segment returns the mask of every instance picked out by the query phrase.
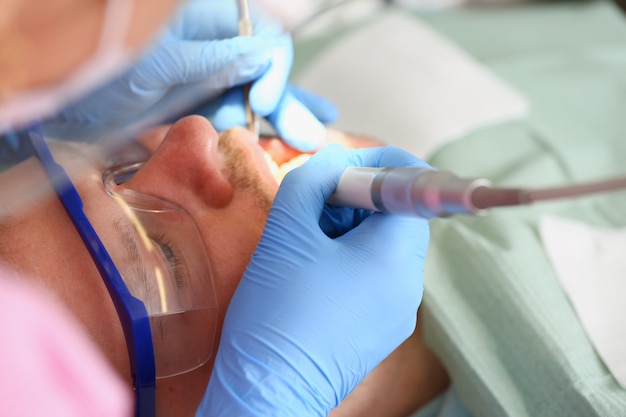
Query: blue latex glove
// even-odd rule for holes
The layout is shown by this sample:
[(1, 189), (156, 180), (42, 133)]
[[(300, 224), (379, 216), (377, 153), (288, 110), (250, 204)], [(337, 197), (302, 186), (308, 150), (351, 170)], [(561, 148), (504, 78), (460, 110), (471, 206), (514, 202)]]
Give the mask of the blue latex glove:
[[(198, 103), (217, 97), (229, 88), (255, 80), (252, 101), (253, 108), (260, 114), (265, 115), (287, 112), (294, 104), (281, 101), (292, 62), (293, 46), (289, 34), (284, 33), (280, 26), (253, 14), (254, 36), (239, 37), (237, 31), (238, 14), (237, 2), (231, 0), (193, 1), (186, 2), (156, 43), (130, 70), (81, 100), (63, 109), (58, 116), (43, 123), (44, 132), (48, 135), (69, 140), (74, 139), (83, 140), (92, 133), (96, 137), (113, 129), (118, 129), (142, 119), (153, 121), (158, 118), (180, 114)], [(317, 136), (309, 140), (321, 142), (325, 137), (319, 135), (321, 124), (310, 111), (304, 118), (305, 123), (292, 130), (281, 127), (287, 123), (276, 126), (278, 131), (298, 132), (307, 130), (313, 125)]]
[(280, 187), (259, 244), (228, 308), (213, 372), (207, 389), (196, 416), (324, 416), (351, 392), (371, 370), (413, 333), (423, 290), (423, 266), (429, 238), (429, 228), (426, 220), (324, 205), (333, 191), (344, 168), (348, 166), (422, 166), (426, 165), (409, 154), (393, 147), (346, 151), (337, 145), (330, 145), (316, 154), (305, 164), (287, 175)]
[[(326, 130), (323, 124), (330, 123), (337, 119), (337, 109), (332, 103), (321, 97), (313, 94), (294, 85), (287, 84), (282, 95), (269, 113), (266, 111), (273, 106), (266, 106), (256, 113), (266, 117), (281, 138), (292, 147), (306, 152), (316, 150), (326, 140)], [(222, 97), (213, 119), (213, 124), (218, 131), (224, 130), (234, 126), (246, 126), (246, 120), (244, 104), (243, 88), (234, 88)], [(250, 94), (250, 105), (256, 111), (258, 103), (262, 103), (271, 97), (272, 84), (261, 79), (253, 85)]]

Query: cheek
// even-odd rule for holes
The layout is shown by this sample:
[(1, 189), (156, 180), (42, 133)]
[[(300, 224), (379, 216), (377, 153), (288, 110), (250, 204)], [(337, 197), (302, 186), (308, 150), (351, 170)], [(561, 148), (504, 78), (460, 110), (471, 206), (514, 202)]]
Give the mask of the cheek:
[(200, 228), (203, 239), (210, 259), (213, 278), (217, 294), (220, 311), (224, 313), (259, 241), (263, 228), (264, 220), (253, 219), (244, 212), (232, 208), (228, 210), (227, 216), (218, 216), (214, 213), (210, 213), (204, 218), (205, 222)]
[[(69, 311), (79, 322), (92, 341), (96, 344), (112, 366), (124, 378), (129, 378), (129, 361), (122, 329), (116, 310), (102, 278), (77, 233), (73, 231), (73, 227), (67, 217), (56, 204), (49, 206), (44, 206), (45, 210), (28, 222), (36, 223), (19, 229), (29, 240), (20, 246), (17, 261), (24, 266), (23, 273), (45, 286)], [(37, 217), (49, 220), (44, 224), (37, 226)], [(36, 254), (36, 262), (33, 261), (33, 254)]]

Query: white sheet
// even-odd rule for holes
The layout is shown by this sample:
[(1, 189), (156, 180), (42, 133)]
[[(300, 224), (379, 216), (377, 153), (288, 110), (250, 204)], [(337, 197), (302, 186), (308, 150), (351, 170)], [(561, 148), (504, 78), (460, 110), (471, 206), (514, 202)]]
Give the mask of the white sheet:
[(626, 285), (626, 229), (601, 229), (592, 227), (583, 223), (546, 215), (540, 222), (541, 237), (552, 265), (580, 320), (595, 349), (619, 384), (626, 388)]
[(333, 127), (349, 132), (368, 134), (405, 149), (425, 159), (439, 146), (477, 128), (506, 120), (525, 116), (529, 109), (525, 98), (454, 44), (432, 30), (415, 16), (396, 10), (384, 10), (372, 23), (339, 39), (320, 53), (306, 69), (296, 75), (294, 82), (330, 99), (339, 107), (340, 117)]

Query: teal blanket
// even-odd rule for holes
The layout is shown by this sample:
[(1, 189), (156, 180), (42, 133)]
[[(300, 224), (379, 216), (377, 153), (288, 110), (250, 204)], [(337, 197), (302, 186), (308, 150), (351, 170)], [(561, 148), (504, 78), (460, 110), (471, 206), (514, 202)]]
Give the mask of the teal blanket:
[[(626, 192), (521, 207), (496, 209), (484, 217), (459, 217), (432, 221), (432, 243), (427, 257), (422, 317), (426, 340), (446, 364), (459, 398), (474, 416), (554, 417), (559, 416), (626, 416), (626, 391), (618, 385), (593, 348), (553, 270), (539, 236), (538, 222), (542, 215), (550, 214), (578, 220), (599, 227), (626, 227)], [(487, 177), (500, 186), (544, 187), (626, 174), (626, 21), (622, 12), (611, 1), (597, 0), (570, 2), (538, 2), (497, 7), (476, 7), (438, 13), (414, 15), (454, 42), (522, 94), (530, 102), (530, 114), (526, 118), (481, 128), (440, 148), (428, 160), (433, 166), (470, 177)], [(332, 37), (324, 36), (296, 45), (296, 70), (309, 63)]]
[[(553, 270), (539, 236), (537, 225), (541, 215), (552, 214), (603, 227), (626, 226), (626, 192), (527, 207), (494, 210), (484, 218), (460, 217), (432, 222), (432, 244), (427, 258), (423, 322), (428, 342), (447, 365), (460, 398), (475, 416), (626, 416), (626, 391), (617, 384), (595, 352)], [(541, 3), (498, 9), (475, 9), (421, 17), (451, 38), (525, 95), (532, 105), (529, 118), (483, 129), (442, 148), (429, 160), (433, 165), (465, 175), (490, 178), (496, 185), (537, 187), (564, 184), (626, 174), (626, 20), (616, 6), (606, 1)]]

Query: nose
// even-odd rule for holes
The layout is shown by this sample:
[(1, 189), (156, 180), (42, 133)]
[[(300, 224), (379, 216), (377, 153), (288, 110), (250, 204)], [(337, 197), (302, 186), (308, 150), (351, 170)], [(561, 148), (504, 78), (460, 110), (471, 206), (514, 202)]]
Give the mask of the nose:
[(233, 194), (233, 188), (222, 169), (222, 161), (218, 152), (219, 136), (209, 121), (200, 116), (189, 116), (179, 120), (171, 126), (164, 139), (147, 162), (143, 166), (132, 178), (125, 183), (125, 187), (141, 192), (163, 198), (184, 207), (199, 203), (216, 207), (223, 207), (229, 203)]

